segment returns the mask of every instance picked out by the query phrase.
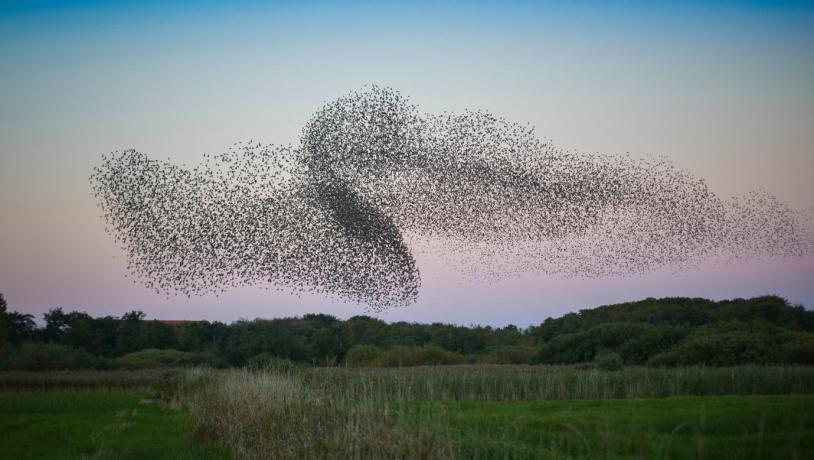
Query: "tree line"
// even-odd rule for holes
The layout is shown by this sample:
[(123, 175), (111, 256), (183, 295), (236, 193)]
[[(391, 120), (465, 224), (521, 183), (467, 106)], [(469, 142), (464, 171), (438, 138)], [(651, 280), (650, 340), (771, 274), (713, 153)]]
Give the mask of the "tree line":
[(186, 365), (243, 366), (277, 362), (313, 365), (387, 366), (477, 363), (506, 364), (580, 364), (616, 368), (623, 365), (675, 366), (679, 365), (814, 364), (814, 313), (776, 296), (714, 301), (698, 298), (676, 298), (650, 299), (582, 310), (524, 329), (511, 325), (501, 328), (401, 322), (388, 323), (363, 314), (343, 321), (328, 314), (311, 314), (290, 318), (242, 320), (227, 324), (221, 322), (197, 321), (173, 325), (155, 320), (146, 320), (143, 312), (135, 310), (120, 316), (91, 317), (88, 313), (54, 308), (43, 315), (44, 325), (39, 328), (32, 315), (11, 311), (0, 293), (0, 368), (33, 370), (59, 368), (144, 367)]

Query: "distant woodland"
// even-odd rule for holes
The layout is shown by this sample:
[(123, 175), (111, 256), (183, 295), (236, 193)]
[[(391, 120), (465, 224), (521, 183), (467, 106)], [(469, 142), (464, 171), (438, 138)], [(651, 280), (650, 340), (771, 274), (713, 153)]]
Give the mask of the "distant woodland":
[(55, 308), (43, 315), (44, 326), (39, 328), (32, 315), (11, 311), (0, 293), (0, 370), (96, 369), (195, 366), (231, 367), (244, 366), (268, 366), (343, 365), (355, 367), (378, 367), (455, 364), (545, 364), (595, 366), (608, 370), (629, 366), (722, 366), (752, 364), (814, 364), (814, 313), (774, 295), (717, 302), (701, 298), (661, 298), (603, 306), (544, 320), (541, 324), (524, 329), (510, 325), (502, 328), (399, 322), (389, 323), (367, 316), (356, 316), (344, 321), (322, 313), (290, 318), (243, 320), (228, 324), (219, 322), (145, 320), (145, 313), (135, 310), (118, 317), (109, 316), (93, 318), (86, 313)]

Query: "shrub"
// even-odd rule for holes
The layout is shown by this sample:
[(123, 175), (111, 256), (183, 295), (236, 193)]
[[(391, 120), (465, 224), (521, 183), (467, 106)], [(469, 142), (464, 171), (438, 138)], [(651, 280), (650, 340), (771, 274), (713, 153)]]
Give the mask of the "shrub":
[(653, 326), (647, 329), (640, 334), (627, 340), (619, 347), (615, 349), (621, 356), (625, 364), (644, 364), (651, 356), (669, 349), (686, 338), (691, 331), (690, 327), (686, 325), (663, 325)]
[(353, 367), (377, 367), (381, 365), (382, 351), (380, 348), (373, 345), (356, 345), (346, 352), (345, 360), (347, 365)]
[(589, 331), (580, 331), (580, 332), (564, 334), (555, 337), (541, 347), (540, 351), (532, 361), (536, 364), (570, 364), (591, 361), (595, 354), (596, 343)]
[(529, 364), (538, 351), (536, 348), (528, 346), (515, 346), (509, 345), (496, 347), (490, 350), (479, 359), (480, 362), (490, 364)]
[(0, 367), (10, 370), (43, 371), (56, 370), (98, 369), (106, 367), (106, 361), (87, 352), (67, 345), (34, 343), (28, 343), (9, 348)]
[(461, 364), (465, 363), (465, 357), (458, 353), (446, 350), (440, 347), (432, 345), (414, 347), (398, 346), (387, 350), (382, 354), (381, 365), (385, 367), (398, 367), (428, 365), (448, 365)]
[(598, 352), (595, 358), (596, 367), (602, 370), (614, 371), (621, 370), (623, 366), (623, 362), (621, 356), (615, 352), (607, 350)]
[(793, 335), (783, 346), (784, 356), (784, 360), (789, 363), (798, 364), (810, 365), (814, 364), (814, 334), (802, 332)]
[(783, 330), (764, 321), (745, 322), (741, 321), (729, 321), (704, 326), (684, 341), (664, 352), (653, 356), (648, 360), (648, 364), (654, 366), (670, 366), (693, 365), (722, 366), (750, 364), (766, 364), (781, 361), (784, 343), (789, 337)]
[(172, 349), (146, 349), (122, 356), (117, 360), (119, 364), (127, 368), (139, 369), (152, 368), (204, 366), (213, 366), (217, 365), (217, 361), (211, 354), (186, 352)]
[(774, 361), (772, 350), (768, 344), (758, 338), (741, 331), (736, 331), (731, 333), (699, 336), (691, 338), (666, 352), (655, 355), (647, 362), (651, 366), (670, 366), (693, 365), (720, 366), (750, 364), (760, 364)]
[(673, 367), (678, 366), (680, 361), (678, 353), (674, 350), (670, 350), (670, 351), (659, 353), (652, 356), (647, 360), (647, 365), (651, 367)]

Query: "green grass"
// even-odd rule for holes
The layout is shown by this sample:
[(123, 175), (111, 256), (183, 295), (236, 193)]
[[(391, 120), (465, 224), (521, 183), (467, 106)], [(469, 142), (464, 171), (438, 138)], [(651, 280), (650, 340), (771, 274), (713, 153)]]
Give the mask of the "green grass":
[[(814, 458), (814, 367), (761, 367), (649, 369), (629, 368), (614, 372), (559, 366), (445, 366), (398, 369), (364, 370), (333, 368), (311, 369), (191, 369), (175, 371), (24, 373), (0, 374), (0, 434), (0, 459), (53, 458), (222, 458), (231, 455), (237, 458), (474, 459), (552, 458), (735, 459)], [(159, 396), (167, 405), (139, 405), (139, 399)]]
[(58, 459), (96, 458), (145, 459), (224, 458), (225, 451), (216, 445), (193, 444), (191, 424), (187, 414), (153, 405), (139, 404), (140, 399), (150, 397), (144, 394), (100, 393), (0, 394), (0, 458), (29, 459), (39, 458)]
[(462, 458), (721, 458), (735, 459), (814, 458), (814, 395), (777, 395), (773, 396), (713, 396), (646, 399), (575, 401), (523, 401), (488, 402), (478, 401), (413, 403), (413, 407), (406, 406), (407, 415), (402, 423), (427, 430), (427, 421), (450, 437)]

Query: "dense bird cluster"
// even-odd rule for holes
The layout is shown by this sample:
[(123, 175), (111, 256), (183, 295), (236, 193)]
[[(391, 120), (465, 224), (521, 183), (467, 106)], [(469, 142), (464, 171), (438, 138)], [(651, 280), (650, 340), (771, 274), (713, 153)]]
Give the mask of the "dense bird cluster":
[(486, 266), (496, 276), (528, 271), (583, 277), (638, 274), (665, 267), (684, 268), (711, 257), (800, 256), (809, 251), (805, 225), (798, 214), (767, 194), (757, 192), (729, 202), (715, 196), (702, 181), (659, 158), (639, 160), (620, 155), (581, 154), (562, 150), (536, 136), (531, 128), (482, 112), (423, 114), (395, 90), (373, 86), (326, 104), (303, 128), (299, 147), (239, 143), (223, 154), (206, 157), (200, 165), (188, 170), (132, 150), (107, 154), (90, 178), (110, 230), (127, 252), (131, 272), (156, 291), (198, 294), (252, 283), (286, 289), (324, 293), (379, 309), (415, 302), (421, 282), (412, 248), (432, 248), (458, 259), (462, 267)]

